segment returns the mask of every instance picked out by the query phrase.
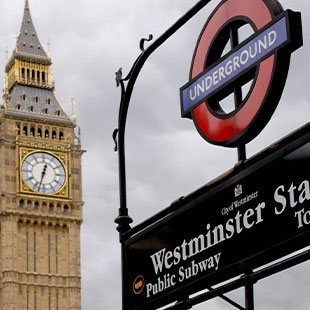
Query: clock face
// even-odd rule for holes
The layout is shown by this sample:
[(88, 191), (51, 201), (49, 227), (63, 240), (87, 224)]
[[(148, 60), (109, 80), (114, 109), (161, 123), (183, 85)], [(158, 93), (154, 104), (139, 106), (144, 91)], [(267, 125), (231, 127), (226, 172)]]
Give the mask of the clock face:
[(66, 179), (66, 174), (65, 169), (62, 163), (54, 156), (48, 153), (42, 152), (34, 152), (27, 156), (24, 160), (21, 168), (22, 176), (24, 180), (30, 188), (40, 193), (46, 194), (50, 194), (54, 193), (58, 191), (62, 188), (65, 183)]

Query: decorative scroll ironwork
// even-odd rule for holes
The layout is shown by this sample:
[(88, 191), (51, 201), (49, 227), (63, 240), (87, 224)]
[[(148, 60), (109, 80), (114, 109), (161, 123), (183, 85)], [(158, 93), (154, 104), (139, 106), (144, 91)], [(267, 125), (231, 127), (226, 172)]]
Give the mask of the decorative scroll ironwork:
[(149, 41), (148, 42), (152, 40), (153, 39), (153, 35), (151, 34), (150, 34), (148, 39), (144, 38), (143, 37), (140, 41), (140, 49), (143, 53), (145, 50), (144, 45), (145, 41)]

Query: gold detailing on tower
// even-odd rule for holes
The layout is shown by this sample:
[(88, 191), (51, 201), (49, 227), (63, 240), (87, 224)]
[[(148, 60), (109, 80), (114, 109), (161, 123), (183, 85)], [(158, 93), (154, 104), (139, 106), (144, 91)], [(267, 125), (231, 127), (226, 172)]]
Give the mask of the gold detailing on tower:
[(48, 89), (54, 89), (54, 83), (51, 79), (50, 69), (50, 65), (46, 64), (34, 63), (34, 62), (15, 59), (13, 64), (7, 72), (7, 79), (8, 83), (6, 89), (9, 93), (13, 87), (18, 83), (19, 84)]

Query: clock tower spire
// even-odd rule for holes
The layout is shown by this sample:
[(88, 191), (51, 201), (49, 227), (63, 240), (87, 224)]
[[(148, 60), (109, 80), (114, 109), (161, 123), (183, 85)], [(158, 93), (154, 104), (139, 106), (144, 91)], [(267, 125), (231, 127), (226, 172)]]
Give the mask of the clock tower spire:
[(7, 63), (5, 69), (7, 76), (7, 84), (4, 93), (5, 106), (6, 108), (5, 115), (13, 117), (26, 117), (36, 120), (47, 120), (65, 124), (71, 126), (75, 126), (74, 122), (68, 117), (57, 100), (54, 94), (54, 82), (52, 81), (51, 66), (51, 59), (46, 53), (40, 42), (32, 20), (28, 0), (25, 0), (24, 14), (19, 35), (18, 34), (16, 45), (11, 57)]
[(68, 116), (55, 96), (51, 70), (52, 61), (41, 44), (33, 23), (28, 0), (25, 0), (24, 13), (21, 27), (14, 50), (5, 67), (6, 83), (3, 95), (4, 102), (0, 110), (0, 193), (0, 277), (2, 285), (0, 292), (0, 309), (11, 310), (24, 310), (28, 309), (45, 310), (81, 310), (80, 242), (80, 228), (82, 221), (82, 210), (83, 206), (81, 184), (81, 157), (84, 151), (81, 149), (80, 136), (75, 134), (76, 122), (74, 118)]

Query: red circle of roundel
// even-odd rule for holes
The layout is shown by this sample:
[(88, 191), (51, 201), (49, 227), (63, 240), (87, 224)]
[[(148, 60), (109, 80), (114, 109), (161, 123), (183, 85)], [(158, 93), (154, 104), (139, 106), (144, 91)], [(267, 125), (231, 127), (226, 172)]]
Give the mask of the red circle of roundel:
[[(250, 94), (240, 109), (226, 117), (218, 117), (211, 112), (206, 101), (196, 107), (192, 111), (192, 117), (199, 132), (207, 141), (214, 144), (232, 147), (248, 142), (256, 136), (266, 125), (274, 111), (282, 93), (278, 93), (278, 101), (275, 97), (272, 104), (270, 101), (270, 93), (272, 80), (277, 64), (277, 55), (273, 54), (259, 64), (259, 68), (253, 83), (252, 89)], [(194, 54), (190, 76), (192, 80), (205, 69), (206, 58), (211, 47), (214, 39), (218, 34), (222, 27), (230, 21), (242, 17), (246, 18), (259, 30), (272, 21), (273, 17), (283, 11), (279, 4), (276, 0), (267, 1), (261, 0), (224, 0), (215, 10), (211, 16), (201, 34)], [(282, 66), (288, 69), (289, 63), (289, 56), (281, 60)], [(268, 101), (269, 107), (264, 107), (265, 111), (265, 116), (260, 116), (264, 104)], [(286, 76), (282, 82), (285, 83)]]

